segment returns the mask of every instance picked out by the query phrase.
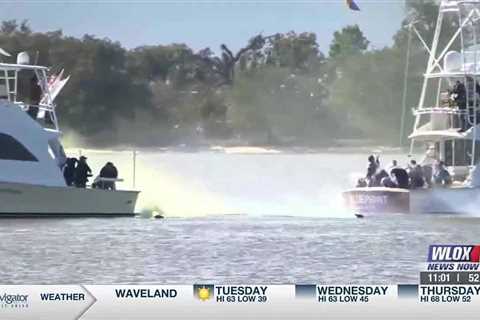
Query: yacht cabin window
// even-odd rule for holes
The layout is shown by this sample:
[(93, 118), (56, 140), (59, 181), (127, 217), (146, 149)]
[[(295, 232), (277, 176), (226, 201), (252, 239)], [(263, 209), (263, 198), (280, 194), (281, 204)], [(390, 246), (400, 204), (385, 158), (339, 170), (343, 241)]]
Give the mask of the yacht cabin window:
[[(457, 140), (449, 140), (445, 141), (445, 164), (448, 166), (471, 166), (472, 148), (472, 140), (463, 140), (459, 139)], [(475, 149), (475, 159), (474, 163), (477, 163), (480, 159), (480, 142), (476, 142)]]
[(8, 134), (0, 133), (0, 160), (8, 160), (25, 161), (38, 162), (38, 159), (22, 144), (14, 138)]

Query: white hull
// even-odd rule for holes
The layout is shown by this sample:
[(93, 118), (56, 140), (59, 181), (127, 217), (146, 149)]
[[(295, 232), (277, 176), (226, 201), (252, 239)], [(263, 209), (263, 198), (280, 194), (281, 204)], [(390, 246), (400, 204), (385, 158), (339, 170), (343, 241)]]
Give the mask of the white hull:
[(83, 189), (71, 187), (56, 187), (0, 182), (0, 217), (21, 216), (34, 216), (38, 217), (55, 215), (68, 216), (113, 216), (134, 215), (135, 211), (135, 206), (138, 195), (138, 191), (111, 191), (96, 189)]
[(480, 188), (466, 188), (462, 187), (444, 188), (438, 188), (407, 190), (380, 188), (359, 188), (350, 190), (343, 193), (346, 205), (354, 214), (373, 215), (393, 213), (438, 213), (451, 214), (455, 213), (466, 214), (480, 214)]

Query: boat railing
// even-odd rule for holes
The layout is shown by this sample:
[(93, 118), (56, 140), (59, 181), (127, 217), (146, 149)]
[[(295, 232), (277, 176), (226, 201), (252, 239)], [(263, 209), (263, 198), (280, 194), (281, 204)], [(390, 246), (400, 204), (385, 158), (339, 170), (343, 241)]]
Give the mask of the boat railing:
[(432, 107), (428, 108), (413, 109), (414, 114), (419, 120), (420, 118), (424, 119), (423, 123), (430, 123), (428, 130), (432, 131), (441, 130), (439, 131), (448, 130), (463, 130), (467, 128), (467, 123), (469, 123), (470, 114), (467, 109), (461, 109), (458, 107)]
[(35, 120), (40, 123), (43, 127), (58, 130), (58, 125), (55, 111), (55, 107), (56, 106), (42, 103), (36, 105), (27, 103), (22, 101), (15, 101), (10, 103), (12, 103), (20, 108), (25, 112), (26, 112)]
[(35, 104), (31, 104), (26, 102), (20, 101), (10, 101), (9, 99), (0, 97), (0, 100), (6, 101), (18, 106), (19, 107), (23, 110), (27, 110), (30, 108), (35, 108), (39, 110), (40, 111), (44, 111), (53, 112), (56, 110), (55, 109), (54, 105), (44, 104), (45, 103)]
[(123, 182), (124, 180), (125, 179), (119, 178), (110, 178), (102, 177), (98, 177), (94, 180), (98, 181), (107, 182)]
[(121, 178), (109, 178), (97, 176), (94, 180), (92, 184), (89, 186), (93, 189), (114, 190), (116, 190), (116, 186), (115, 186), (117, 182), (122, 182), (125, 180)]
[[(0, 63), (0, 99), (5, 99), (21, 107), (25, 111), (29, 113), (35, 120), (40, 120), (44, 119), (46, 123), (39, 123), (49, 127), (53, 125), (54, 129), (58, 131), (59, 128), (52, 96), (47, 74), (48, 68), (41, 66), (34, 65), (12, 64)], [(40, 100), (33, 104), (22, 100), (26, 99), (21, 92), (19, 82), (24, 82), (29, 77), (22, 76), (24, 77), (19, 76), (19, 72), (30, 72), (29, 79), (37, 79), (41, 92)]]
[(54, 106), (52, 105), (42, 103), (38, 104), (31, 104), (27, 102), (21, 101), (14, 101), (13, 103), (22, 107), (28, 107), (37, 108), (40, 110), (50, 111), (54, 111)]
[(413, 109), (414, 115), (433, 114), (441, 114), (458, 115), (460, 116), (468, 114), (467, 110), (458, 108), (459, 107), (431, 107), (427, 108)]

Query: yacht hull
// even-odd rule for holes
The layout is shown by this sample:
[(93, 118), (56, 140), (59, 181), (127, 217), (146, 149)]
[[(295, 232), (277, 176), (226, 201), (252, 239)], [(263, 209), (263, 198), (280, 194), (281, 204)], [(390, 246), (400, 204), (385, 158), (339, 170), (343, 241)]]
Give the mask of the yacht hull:
[(139, 192), (135, 191), (112, 191), (96, 189), (85, 189), (70, 187), (54, 187), (12, 183), (4, 183), (0, 182), (0, 217), (23, 217), (74, 216), (131, 216), (135, 214), (135, 206)]
[(347, 208), (357, 215), (376, 215), (396, 213), (443, 213), (447, 214), (458, 213), (475, 214), (479, 213), (480, 203), (480, 188), (453, 187), (455, 188), (438, 188), (407, 190), (384, 188), (358, 188), (346, 191), (343, 194), (344, 201)]

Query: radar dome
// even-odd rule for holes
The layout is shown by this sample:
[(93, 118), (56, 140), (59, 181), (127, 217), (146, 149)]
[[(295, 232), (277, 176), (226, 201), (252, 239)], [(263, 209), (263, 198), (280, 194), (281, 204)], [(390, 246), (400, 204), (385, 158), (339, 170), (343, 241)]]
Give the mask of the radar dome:
[(20, 52), (17, 56), (17, 64), (26, 65), (30, 64), (30, 58), (27, 52)]
[(450, 51), (445, 55), (444, 62), (444, 68), (446, 72), (451, 72), (458, 71), (461, 69), (462, 65), (462, 54), (456, 51)]

